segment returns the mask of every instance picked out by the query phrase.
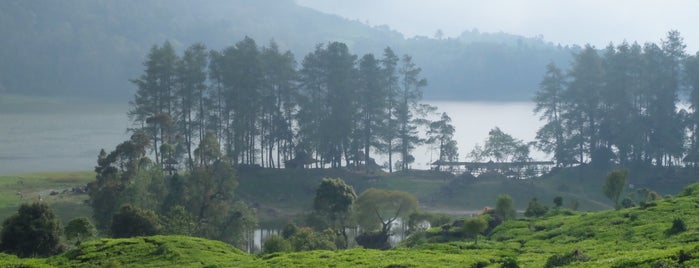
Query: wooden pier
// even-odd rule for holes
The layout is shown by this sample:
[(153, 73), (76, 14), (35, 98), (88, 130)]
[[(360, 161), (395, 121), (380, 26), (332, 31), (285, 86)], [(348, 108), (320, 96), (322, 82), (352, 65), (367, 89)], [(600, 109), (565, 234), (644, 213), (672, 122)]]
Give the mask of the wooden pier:
[(438, 160), (431, 164), (432, 169), (451, 172), (458, 175), (467, 172), (475, 176), (488, 172), (497, 172), (506, 176), (509, 178), (522, 179), (537, 177), (549, 172), (555, 164), (553, 161), (537, 161), (515, 162), (495, 162), (491, 161), (487, 162), (451, 162)]

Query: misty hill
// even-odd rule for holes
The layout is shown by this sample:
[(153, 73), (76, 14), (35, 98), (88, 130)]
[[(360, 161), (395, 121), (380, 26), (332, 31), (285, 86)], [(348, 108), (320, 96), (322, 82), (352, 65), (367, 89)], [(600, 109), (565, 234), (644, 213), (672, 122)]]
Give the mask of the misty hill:
[(212, 49), (220, 49), (234, 44), (247, 35), (263, 46), (273, 39), (283, 48), (294, 52), (298, 62), (318, 44), (333, 41), (345, 42), (355, 54), (374, 53), (379, 54), (384, 47), (390, 46), (398, 53), (411, 54), (430, 84), (424, 93), (427, 99), (498, 100), (529, 100), (537, 88), (546, 64), (553, 61), (565, 68), (571, 58), (571, 49), (553, 45), (538, 38), (528, 38), (502, 33), (492, 34), (468, 31), (458, 38), (444, 39), (421, 37), (407, 39), (387, 26), (371, 27), (357, 21), (352, 21), (296, 5), (292, 0), (217, 0), (207, 1), (165, 0), (143, 1), (133, 0), (111, 1), (106, 0), (45, 1), (0, 0), (0, 92), (17, 93), (31, 95), (82, 96), (128, 99), (136, 89), (129, 81), (142, 73), (142, 62), (150, 47), (168, 40), (180, 50), (195, 42), (205, 43)]

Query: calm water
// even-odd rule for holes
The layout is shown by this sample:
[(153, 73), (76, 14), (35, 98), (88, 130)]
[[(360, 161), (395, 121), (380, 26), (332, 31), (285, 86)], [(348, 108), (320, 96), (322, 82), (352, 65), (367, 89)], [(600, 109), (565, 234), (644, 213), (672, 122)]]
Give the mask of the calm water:
[[(432, 105), (438, 107), (439, 114), (446, 112), (451, 118), (456, 131), (454, 137), (458, 144), (460, 161), (464, 161), (477, 143), (483, 146), (491, 129), (498, 127), (505, 133), (509, 134), (515, 138), (529, 142), (535, 139), (537, 131), (543, 124), (533, 112), (534, 103), (528, 102), (512, 102), (502, 103), (480, 102), (427, 102)], [(414, 153), (416, 160), (412, 168), (425, 169), (438, 158), (439, 154), (438, 150), (431, 150), (426, 146), (421, 146)], [(530, 156), (537, 160), (549, 160), (547, 155), (532, 148)], [(433, 121), (439, 118), (434, 116)]]
[[(119, 143), (127, 139), (128, 135), (125, 131), (129, 124), (126, 114), (127, 105), (107, 105), (106, 107), (92, 106), (85, 108), (64, 109), (60, 111), (35, 111), (28, 109), (12, 113), (0, 112), (0, 174), (10, 174), (34, 172), (92, 170), (96, 163), (96, 158), (101, 148), (110, 151)], [(439, 112), (448, 112), (456, 128), (456, 137), (459, 147), (459, 153), (462, 160), (473, 148), (476, 143), (483, 144), (490, 129), (498, 126), (505, 132), (519, 139), (530, 141), (534, 139), (536, 131), (542, 124), (532, 112), (533, 104), (528, 102), (514, 103), (441, 102), (429, 102), (439, 108)], [(423, 146), (414, 152), (416, 159), (414, 168), (425, 169), (431, 161), (436, 160), (438, 152)], [(539, 160), (547, 158), (544, 154), (535, 152), (532, 155)], [(380, 164), (384, 159), (377, 159)]]
[(77, 171), (92, 170), (96, 164), (96, 160), (101, 148), (105, 148), (107, 152), (113, 150), (117, 144), (127, 139), (128, 135), (125, 131), (129, 125), (126, 113), (127, 107), (110, 105), (104, 109), (89, 108), (85, 111), (78, 111), (71, 109), (54, 112), (45, 112), (25, 111), (18, 113), (0, 113), (0, 174), (9, 174), (51, 171)]

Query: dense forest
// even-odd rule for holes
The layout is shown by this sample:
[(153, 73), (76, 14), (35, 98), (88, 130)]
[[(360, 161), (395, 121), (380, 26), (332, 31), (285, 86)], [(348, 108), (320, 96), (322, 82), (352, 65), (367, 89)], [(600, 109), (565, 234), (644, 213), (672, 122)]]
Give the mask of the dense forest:
[(458, 157), (449, 116), (445, 114), (434, 122), (427, 121), (426, 116), (435, 113), (436, 108), (420, 103), (423, 88), (427, 82), (409, 55), (397, 56), (391, 48), (386, 47), (381, 58), (368, 53), (360, 58), (350, 52), (347, 45), (337, 42), (317, 45), (314, 51), (306, 55), (298, 68), (294, 55), (290, 51), (282, 52), (274, 42), (260, 48), (253, 39), (247, 37), (236, 44), (219, 51), (208, 51), (203, 44), (192, 45), (179, 57), (169, 42), (153, 47), (145, 62), (145, 72), (139, 78), (132, 81), (138, 88), (129, 113), (135, 127), (132, 131), (148, 136), (155, 162), (171, 168), (192, 168), (195, 161), (202, 162), (206, 160), (194, 147), (211, 137), (223, 146), (225, 155), (231, 158), (234, 165), (270, 167), (292, 167), (310, 165), (317, 167), (354, 167), (379, 168), (370, 155), (377, 152), (388, 156), (387, 169), (392, 170), (394, 155), (399, 156), (396, 168), (407, 169), (414, 160), (411, 153), (415, 146), (425, 142), (438, 145), (441, 160), (453, 160)]
[[(576, 55), (569, 71), (563, 71), (553, 63), (549, 65), (535, 97), (536, 110), (547, 123), (537, 133), (538, 147), (552, 154), (558, 163), (564, 165), (589, 162), (599, 167), (608, 167), (613, 164), (629, 167), (654, 165), (661, 166), (695, 165), (699, 160), (697, 137), (698, 124), (696, 108), (699, 103), (699, 55), (688, 55), (682, 38), (678, 31), (670, 31), (660, 45), (653, 43), (637, 44), (622, 43), (616, 46), (611, 44), (600, 52), (589, 45)], [(689, 95), (689, 107), (680, 101), (680, 97)]]
[(128, 80), (139, 75), (141, 68), (139, 59), (148, 54), (151, 45), (168, 40), (179, 54), (190, 44), (202, 42), (212, 49), (221, 50), (247, 36), (264, 43), (274, 40), (282, 50), (289, 50), (298, 55), (310, 54), (316, 44), (337, 41), (345, 43), (354, 53), (379, 55), (387, 45), (399, 55), (408, 54), (413, 56), (413, 61), (424, 69), (423, 74), (430, 82), (424, 89), (426, 99), (471, 100), (528, 100), (537, 88), (537, 78), (543, 75), (544, 66), (551, 61), (565, 68), (571, 57), (571, 53), (580, 49), (557, 46), (546, 42), (540, 37), (525, 37), (501, 33), (482, 33), (477, 30), (467, 31), (457, 38), (419, 37), (407, 38), (385, 26), (371, 27), (357, 21), (352, 21), (299, 6), (290, 0), (273, 1), (269, 0), (257, 1), (246, 0), (228, 1), (219, 0), (196, 3), (182, 0), (168, 1), (88, 1), (84, 0), (67, 2), (10, 0), (0, 2), (0, 46), (7, 49), (0, 50), (0, 92), (31, 95), (45, 95), (69, 97), (92, 97), (125, 100), (135, 93)]

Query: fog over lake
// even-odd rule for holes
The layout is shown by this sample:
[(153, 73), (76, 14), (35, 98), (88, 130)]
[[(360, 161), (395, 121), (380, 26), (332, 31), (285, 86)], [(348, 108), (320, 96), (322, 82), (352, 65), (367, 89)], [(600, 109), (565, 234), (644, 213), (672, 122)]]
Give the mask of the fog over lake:
[[(92, 170), (96, 164), (96, 159), (101, 147), (109, 152), (119, 143), (129, 138), (129, 134), (125, 131), (129, 126), (129, 121), (126, 115), (127, 105), (112, 105), (101, 109), (90, 108), (83, 110), (77, 108), (54, 112), (28, 110), (14, 113), (0, 112), (0, 157), (0, 174), (12, 174), (34, 172), (61, 171), (77, 171)], [(534, 103), (528, 102), (493, 103), (483, 102), (456, 102), (432, 101), (427, 103), (438, 107), (439, 112), (448, 112), (456, 129), (455, 138), (458, 142), (460, 159), (463, 161), (476, 143), (483, 145), (490, 129), (497, 127), (516, 138), (526, 142), (534, 140), (537, 130), (542, 124), (532, 112)], [(429, 150), (425, 145), (413, 151), (416, 160), (412, 168), (421, 169), (428, 169), (428, 163), (438, 158), (438, 150)], [(548, 160), (547, 155), (533, 150), (531, 156), (537, 160)], [(380, 164), (385, 161), (382, 157), (376, 160)], [(397, 153), (393, 159), (399, 159)]]

